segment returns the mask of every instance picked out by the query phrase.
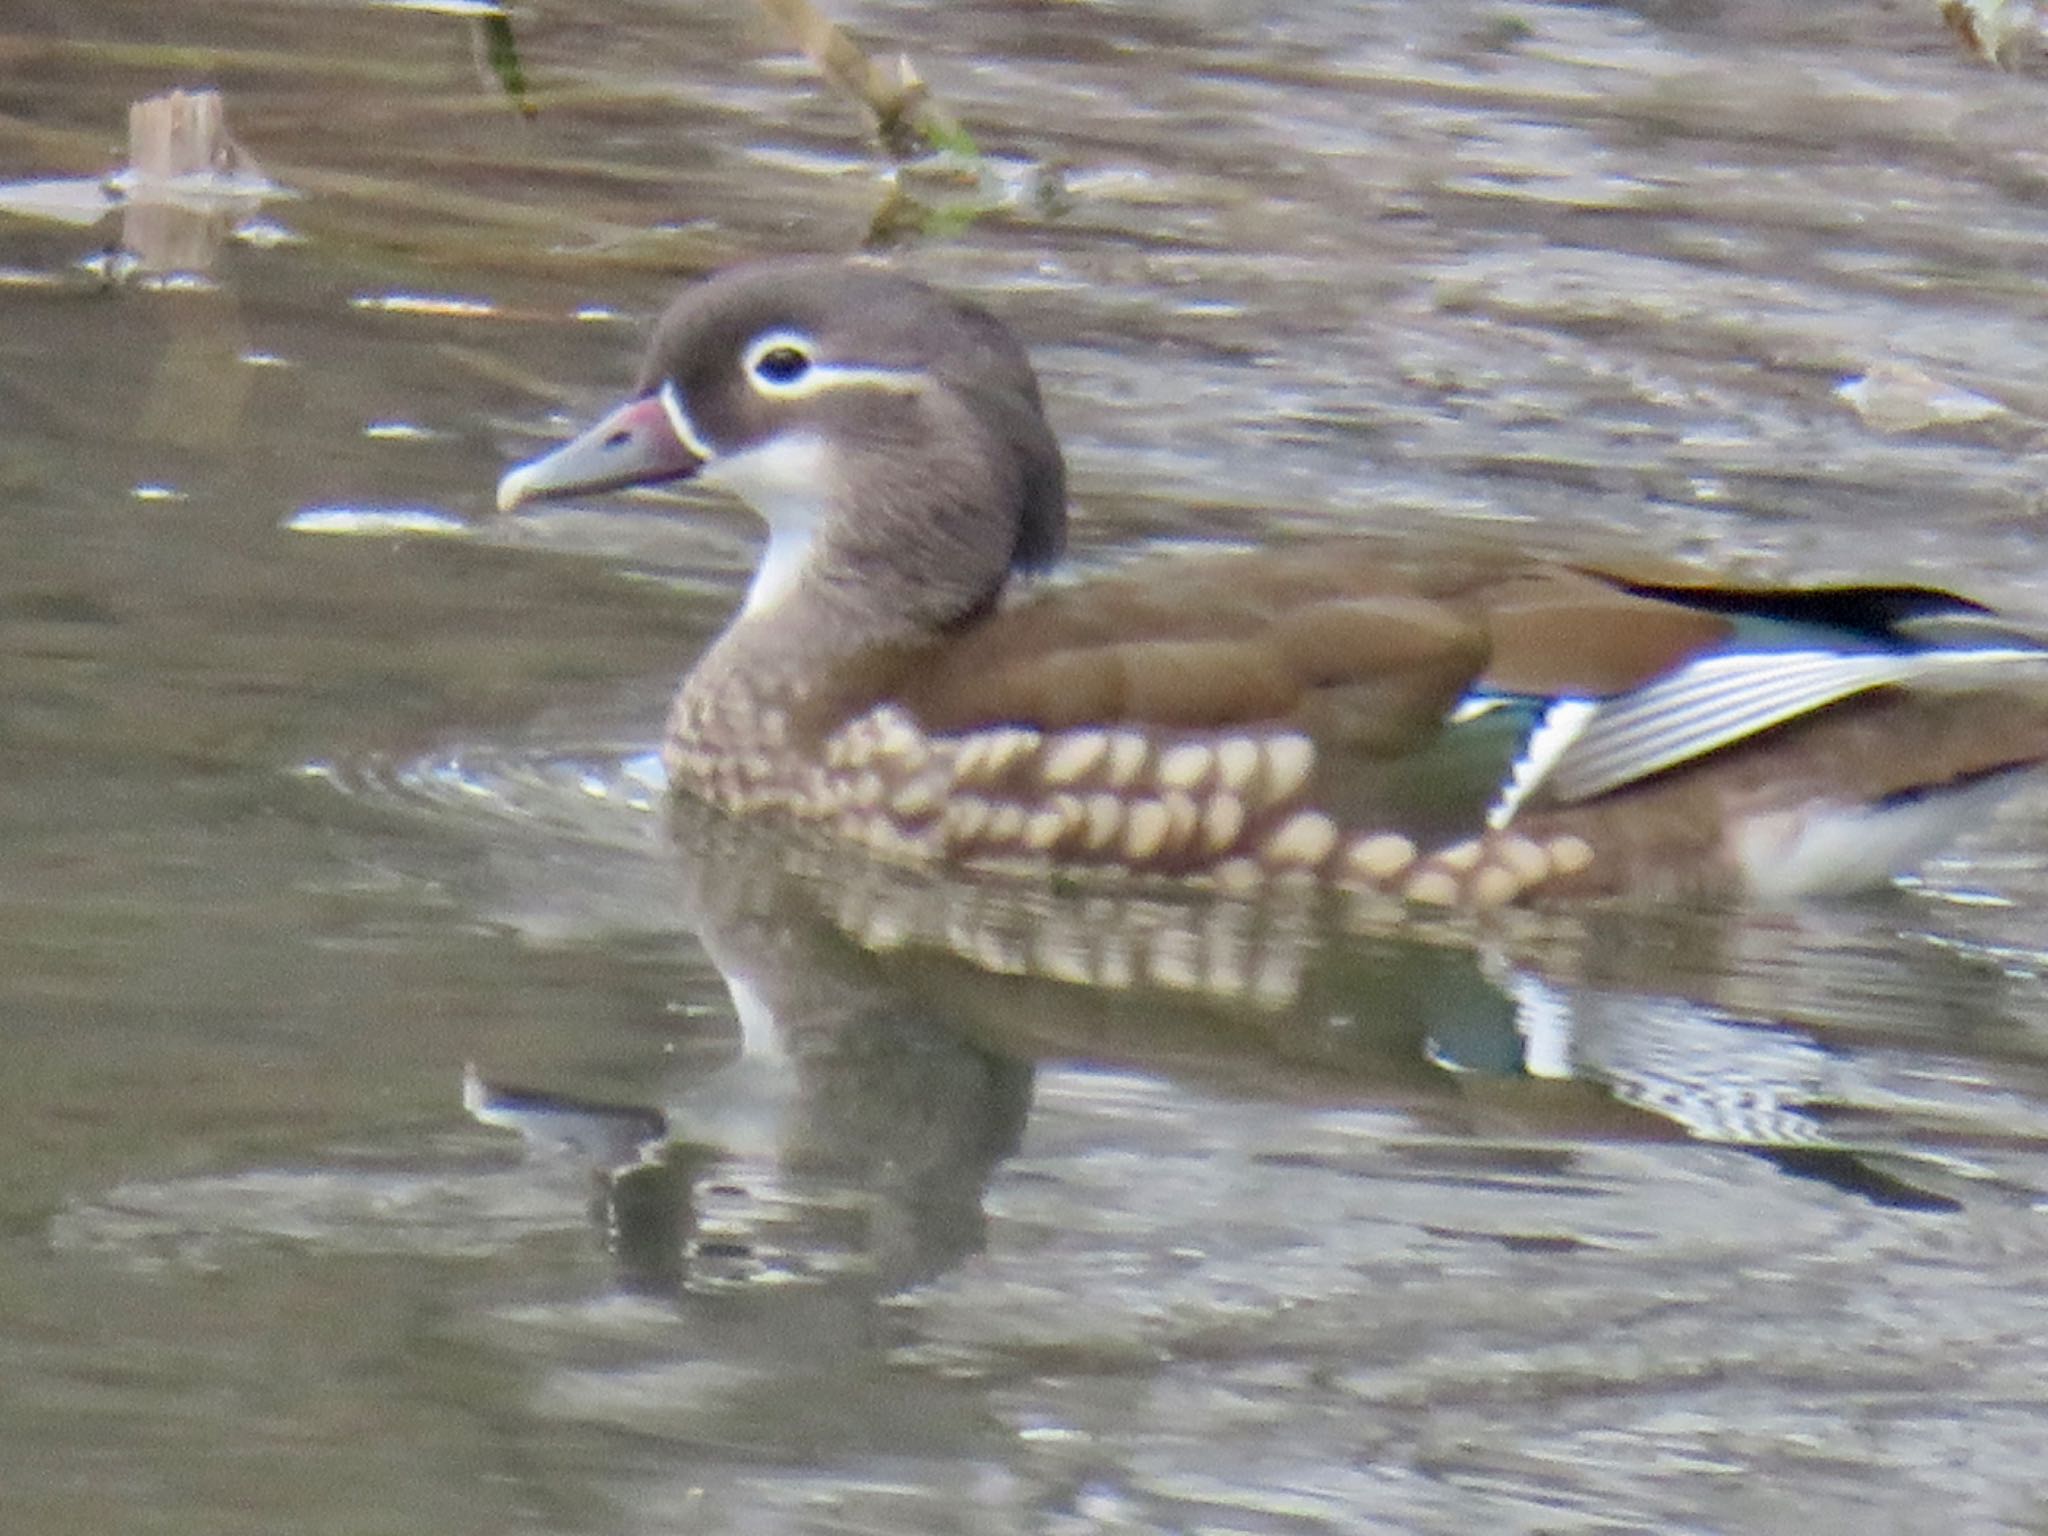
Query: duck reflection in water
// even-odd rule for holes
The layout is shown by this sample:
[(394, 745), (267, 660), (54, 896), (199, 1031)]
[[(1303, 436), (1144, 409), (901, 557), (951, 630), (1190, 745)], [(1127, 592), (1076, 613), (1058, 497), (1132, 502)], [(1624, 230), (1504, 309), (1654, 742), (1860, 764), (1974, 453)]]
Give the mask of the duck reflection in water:
[[(1813, 925), (1616, 914), (1423, 927), (1310, 891), (1234, 897), (1036, 890), (900, 868), (792, 831), (743, 822), (685, 800), (671, 812), (687, 919), (728, 989), (740, 1039), (736, 1057), (655, 1108), (588, 1102), (471, 1077), (465, 1094), (473, 1115), (589, 1166), (622, 1283), (643, 1292), (805, 1277), (885, 1295), (947, 1271), (983, 1246), (986, 1185), (1022, 1142), (1038, 1069), (1048, 1064), (1225, 1099), (1398, 1116), (1400, 1158), (1416, 1178), (1566, 1180), (1587, 1143), (1698, 1141), (1734, 1148), (1880, 1204), (1938, 1211), (1956, 1206), (1957, 1169), (1907, 1151), (1881, 1113), (1860, 1111), (1857, 1059), (1758, 1009), (1743, 977), (1764, 976), (1790, 1014), (1826, 1022), (1833, 1008), (1823, 967), (1808, 998), (1783, 996), (1788, 967), (1771, 950), (1815, 945)], [(1644, 976), (1671, 976), (1674, 944), (1728, 995), (1710, 1004), (1641, 989)], [(1961, 958), (1928, 949), (1929, 986), (1955, 997)], [(1696, 945), (1713, 934), (1741, 952), (1707, 956)]]

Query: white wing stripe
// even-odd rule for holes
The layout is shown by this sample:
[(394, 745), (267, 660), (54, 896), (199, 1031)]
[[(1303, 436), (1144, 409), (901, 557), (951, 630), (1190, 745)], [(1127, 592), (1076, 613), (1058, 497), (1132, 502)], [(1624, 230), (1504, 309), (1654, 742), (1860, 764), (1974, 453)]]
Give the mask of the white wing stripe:
[(1563, 698), (1552, 702), (1526, 739), (1520, 757), (1515, 761), (1486, 820), (1495, 831), (1507, 826), (1527, 796), (1547, 780), (1558, 761), (1568, 753), (1589, 721), (1597, 717), (1600, 705), (1591, 699)]
[(1754, 658), (1714, 658), (1641, 690), (1607, 702), (1556, 767), (1547, 788), (1561, 800), (1584, 799), (1726, 745), (1859, 691), (1898, 679), (1897, 657), (1826, 658), (1849, 666), (1816, 666), (1803, 656), (1793, 666), (1739, 668), (1715, 664), (1728, 661), (1752, 662)]
[(1807, 702), (1813, 707), (1852, 692), (1901, 680), (1897, 670), (1859, 669), (1855, 672), (1758, 680), (1757, 686), (1745, 686), (1741, 678), (1722, 682), (1712, 688), (1685, 691), (1659, 689), (1647, 696), (1633, 696), (1617, 702), (1621, 707), (1602, 710), (1596, 741), (1619, 748), (1698, 731), (1711, 734), (1736, 729), (1741, 720), (1765, 718)]
[[(1581, 801), (1721, 748), (1852, 695), (1878, 687), (1964, 680), (1970, 671), (1992, 674), (2023, 664), (2048, 674), (2048, 654), (2019, 647), (1906, 653), (1754, 652), (1707, 657), (1633, 692), (1604, 700), (1540, 782), (1548, 798), (1561, 803)], [(1518, 802), (1537, 786), (1524, 785)]]

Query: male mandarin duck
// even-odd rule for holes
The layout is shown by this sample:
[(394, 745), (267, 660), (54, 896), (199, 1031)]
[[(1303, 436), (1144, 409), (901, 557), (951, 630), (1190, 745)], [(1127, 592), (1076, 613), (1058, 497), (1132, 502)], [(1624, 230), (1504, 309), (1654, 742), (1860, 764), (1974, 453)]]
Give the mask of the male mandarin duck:
[(1063, 462), (1024, 349), (990, 312), (869, 266), (796, 259), (741, 266), (688, 288), (661, 320), (633, 396), (578, 436), (502, 478), (500, 507), (691, 477), (739, 496), (767, 523), (769, 541), (739, 614), (684, 679), (669, 718), (663, 755), (674, 788), (740, 814), (792, 817), (894, 858), (1041, 874), (1138, 873), (1241, 891), (1279, 880), (1389, 893), (1421, 904), (1486, 907), (1535, 895), (1786, 899), (1876, 886), (1927, 857), (2048, 756), (2048, 649), (1971, 601), (1917, 585), (1766, 589), (1496, 552), (1432, 554), (1360, 536), (1280, 549), (1153, 558), (1092, 580), (1042, 580), (1064, 551)]

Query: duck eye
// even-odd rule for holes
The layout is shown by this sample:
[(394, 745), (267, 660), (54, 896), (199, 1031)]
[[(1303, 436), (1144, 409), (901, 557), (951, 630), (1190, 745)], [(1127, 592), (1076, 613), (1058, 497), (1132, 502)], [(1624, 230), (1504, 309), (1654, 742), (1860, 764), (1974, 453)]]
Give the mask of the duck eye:
[(799, 347), (789, 344), (778, 344), (763, 351), (753, 362), (752, 369), (756, 377), (765, 383), (775, 386), (787, 386), (795, 383), (807, 373), (811, 365), (811, 357)]

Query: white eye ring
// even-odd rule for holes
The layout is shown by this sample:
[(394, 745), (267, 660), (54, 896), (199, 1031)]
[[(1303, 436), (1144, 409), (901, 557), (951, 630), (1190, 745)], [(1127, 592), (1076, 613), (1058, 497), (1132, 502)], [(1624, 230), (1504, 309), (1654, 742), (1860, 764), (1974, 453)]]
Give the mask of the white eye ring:
[(878, 389), (900, 393), (916, 393), (926, 385), (926, 375), (918, 368), (825, 361), (818, 356), (816, 344), (808, 335), (791, 329), (779, 329), (758, 335), (741, 356), (741, 366), (747, 381), (759, 395), (776, 400), (803, 400), (830, 389)]
[(760, 336), (748, 348), (742, 359), (742, 366), (751, 384), (763, 394), (785, 398), (809, 394), (818, 387), (818, 380), (813, 377), (816, 361), (815, 349), (809, 338), (793, 331), (773, 331)]

